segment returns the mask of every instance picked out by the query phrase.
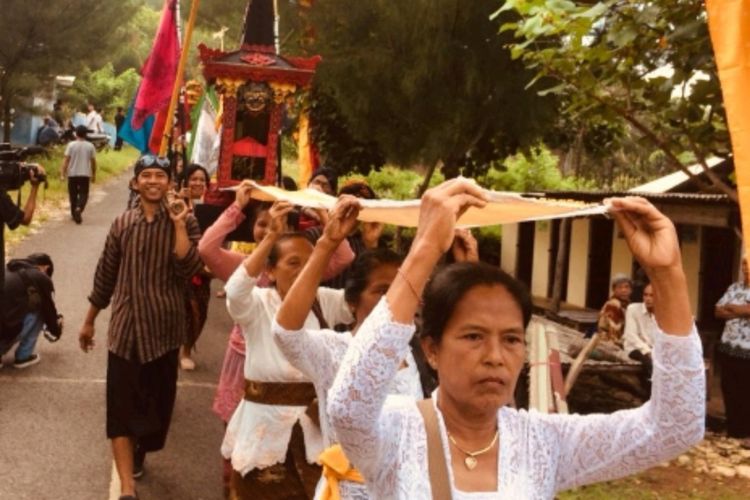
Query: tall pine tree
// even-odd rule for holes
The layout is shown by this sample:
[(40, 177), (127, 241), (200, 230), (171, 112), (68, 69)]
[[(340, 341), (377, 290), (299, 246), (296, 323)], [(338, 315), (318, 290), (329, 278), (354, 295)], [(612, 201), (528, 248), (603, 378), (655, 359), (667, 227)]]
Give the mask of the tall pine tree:
[(38, 3), (25, 0), (3, 0), (0, 18), (0, 98), (2, 106), (0, 117), (5, 117), (3, 132), (4, 141), (8, 141), (10, 136), (10, 112), (19, 97), (32, 94), (57, 74), (73, 74), (84, 65), (95, 66), (102, 63), (104, 59), (120, 41), (124, 31), (119, 29), (135, 11), (137, 0), (125, 0), (98, 2), (83, 0), (48, 0)]
[(310, 15), (315, 33), (314, 51), (324, 56), (315, 82), (327, 93), (334, 97), (354, 136), (377, 144), (389, 161), (404, 165), (422, 164), (431, 167), (441, 163), (447, 176), (452, 176), (462, 171), (474, 176), (489, 160), (500, 157), (537, 138), (539, 130), (554, 112), (554, 100), (538, 96), (534, 89), (525, 89), (532, 75), (520, 62), (512, 59), (506, 47), (513, 36), (507, 33), (498, 35), (498, 24), (489, 17), (497, 8), (497, 1), (413, 0), (407, 2), (327, 0), (315, 3)]

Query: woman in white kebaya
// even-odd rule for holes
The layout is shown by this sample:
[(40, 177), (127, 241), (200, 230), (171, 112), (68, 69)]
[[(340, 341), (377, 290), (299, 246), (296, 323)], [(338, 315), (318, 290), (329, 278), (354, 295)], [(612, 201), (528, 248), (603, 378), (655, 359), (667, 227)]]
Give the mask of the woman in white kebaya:
[[(224, 457), (231, 460), (233, 471), (231, 486), (233, 498), (252, 500), (274, 500), (280, 498), (308, 498), (313, 495), (321, 472), (315, 461), (323, 449), (321, 432), (316, 423), (315, 388), (305, 375), (292, 366), (274, 342), (271, 325), (281, 303), (313, 251), (313, 247), (303, 233), (286, 233), (285, 221), (292, 206), (281, 201), (271, 208), (271, 222), (267, 233), (250, 256), (233, 272), (226, 285), (228, 312), (241, 328), (247, 347), (244, 369), (245, 394), (228, 424), (221, 450)], [(307, 328), (320, 328), (326, 324), (349, 323), (353, 318), (341, 291), (321, 287), (318, 291), (319, 307), (305, 314), (303, 321)], [(256, 286), (263, 272), (273, 285), (266, 288)], [(341, 218), (335, 209), (331, 218), (338, 222)], [(320, 244), (325, 244), (327, 237), (325, 233)]]
[[(346, 455), (363, 476), (373, 499), (426, 499), (553, 498), (559, 490), (628, 475), (674, 457), (699, 441), (704, 434), (705, 386), (701, 347), (693, 322), (674, 224), (642, 198), (611, 199), (610, 209), (633, 254), (648, 272), (656, 298), (655, 316), (660, 329), (655, 335), (652, 399), (641, 407), (608, 415), (548, 415), (508, 407), (524, 361), (525, 331), (531, 312), (530, 298), (523, 285), (498, 269), (484, 264), (455, 264), (439, 271), (427, 282), (441, 256), (450, 247), (457, 218), (469, 207), (482, 207), (487, 202), (483, 191), (468, 180), (456, 179), (428, 191), (422, 199), (418, 231), (409, 253), (388, 291), (357, 332), (343, 360), (328, 397), (328, 415)], [(389, 387), (409, 348), (414, 315), (423, 299), (422, 345), (429, 364), (437, 371), (440, 384), (429, 401), (387, 398)]]
[[(320, 408), (320, 421), (325, 449), (321, 457), (324, 468), (323, 478), (316, 494), (316, 498), (331, 498), (354, 499), (369, 498), (365, 485), (357, 481), (358, 477), (341, 452), (325, 411), (328, 392), (344, 355), (358, 329), (386, 291), (395, 277), (402, 259), (392, 251), (382, 249), (365, 251), (358, 256), (346, 284), (345, 297), (355, 321), (350, 331), (341, 333), (328, 329), (304, 329), (304, 320), (315, 303), (320, 280), (339, 238), (345, 238), (347, 234), (335, 231), (330, 226), (349, 227), (331, 218), (325, 228), (324, 233), (328, 237), (319, 241), (305, 267), (285, 297), (272, 328), (278, 345), (291, 364), (308, 377), (315, 386)], [(400, 394), (412, 399), (422, 399), (423, 395), (417, 366), (411, 352), (407, 352), (404, 361), (389, 384), (388, 393), (394, 395)], [(338, 203), (349, 208), (343, 211), (352, 220), (356, 220), (359, 205), (355, 198), (343, 197)]]

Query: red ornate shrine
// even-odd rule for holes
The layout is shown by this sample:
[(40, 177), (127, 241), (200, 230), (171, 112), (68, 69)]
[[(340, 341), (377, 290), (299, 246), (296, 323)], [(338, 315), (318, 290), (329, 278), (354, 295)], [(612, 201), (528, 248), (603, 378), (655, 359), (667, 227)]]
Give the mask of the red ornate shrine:
[(204, 76), (208, 84), (214, 84), (223, 98), (223, 109), (221, 145), (217, 175), (219, 187), (233, 186), (248, 177), (268, 185), (277, 183), (278, 165), (277, 151), (285, 98), (310, 84), (320, 57), (302, 58), (285, 57), (278, 54), (275, 47), (274, 13), (274, 0), (250, 0), (247, 7), (242, 45), (239, 50), (228, 52), (211, 49), (202, 44), (199, 47)]

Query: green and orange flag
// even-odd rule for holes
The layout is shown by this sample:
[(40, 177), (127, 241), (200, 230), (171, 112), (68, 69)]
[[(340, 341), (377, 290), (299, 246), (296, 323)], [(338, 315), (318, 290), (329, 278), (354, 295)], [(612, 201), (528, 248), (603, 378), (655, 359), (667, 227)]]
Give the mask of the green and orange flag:
[(710, 33), (719, 75), (732, 143), (734, 162), (742, 220), (743, 238), (746, 252), (750, 255), (750, 0), (706, 0)]

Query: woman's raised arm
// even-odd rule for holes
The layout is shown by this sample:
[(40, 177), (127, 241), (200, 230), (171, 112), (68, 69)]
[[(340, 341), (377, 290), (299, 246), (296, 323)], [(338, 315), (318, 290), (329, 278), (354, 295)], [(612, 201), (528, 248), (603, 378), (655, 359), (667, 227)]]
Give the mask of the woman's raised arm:
[(482, 207), (487, 203), (486, 195), (476, 183), (466, 179), (458, 178), (443, 183), (425, 193), (421, 202), (417, 233), (408, 254), (398, 272), (386, 295), (394, 320), (403, 323), (411, 323), (419, 305), (424, 287), (435, 266), (444, 253), (450, 249), (455, 237), (455, 226), (458, 219), (469, 207)]
[(235, 201), (225, 209), (216, 221), (205, 231), (198, 244), (198, 251), (203, 261), (215, 277), (223, 281), (227, 281), (236, 268), (241, 264), (245, 257), (243, 254), (227, 250), (221, 247), (228, 234), (235, 230), (245, 218), (243, 210), (250, 200), (250, 194), (253, 188), (249, 181), (243, 181), (237, 191)]
[(654, 291), (655, 314), (657, 322), (664, 332), (671, 335), (689, 335), (693, 329), (693, 316), (690, 306), (687, 283), (682, 264), (678, 238), (673, 223), (644, 198), (635, 197), (609, 199), (610, 212), (618, 224), (634, 257), (638, 260), (647, 273)]
[(632, 253), (645, 269), (653, 285), (655, 315), (661, 331), (654, 332), (652, 395), (647, 403), (636, 409), (620, 411), (610, 415), (553, 415), (540, 417), (553, 426), (558, 439), (559, 463), (557, 474), (557, 489), (566, 489), (574, 486), (621, 477), (640, 471), (676, 456), (699, 442), (704, 434), (705, 410), (705, 378), (700, 339), (694, 326), (676, 231), (671, 221), (643, 198), (628, 197), (610, 200), (611, 212), (623, 233)]
[(388, 423), (381, 420), (381, 411), (388, 393), (390, 383), (410, 348), (409, 343), (415, 331), (413, 321), (425, 283), (443, 253), (449, 249), (453, 241), (455, 221), (469, 206), (483, 206), (485, 202), (481, 188), (464, 179), (456, 179), (429, 190), (422, 199), (418, 231), (409, 253), (387, 293), (360, 327), (344, 357), (329, 394), (328, 414), (348, 457), (366, 477), (390, 473), (378, 464), (381, 457), (388, 455), (385, 449), (399, 435)]
[(328, 219), (322, 235), (318, 240), (308, 261), (285, 297), (276, 317), (276, 323), (285, 330), (298, 330), (302, 328), (315, 300), (318, 287), (331, 258), (339, 245), (356, 226), (359, 209), (359, 203), (355, 197), (344, 195), (338, 201)]

